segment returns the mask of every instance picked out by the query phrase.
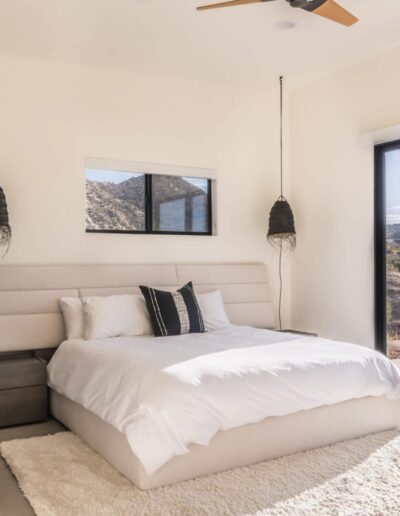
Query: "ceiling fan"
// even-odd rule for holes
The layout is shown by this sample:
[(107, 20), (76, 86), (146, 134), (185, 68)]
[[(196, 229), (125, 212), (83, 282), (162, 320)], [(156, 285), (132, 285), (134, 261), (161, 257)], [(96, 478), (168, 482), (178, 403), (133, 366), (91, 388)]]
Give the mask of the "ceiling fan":
[[(359, 21), (357, 18), (333, 0), (286, 0), (290, 5), (291, 7), (300, 8), (326, 18), (346, 26), (351, 26)], [(275, 0), (232, 0), (224, 2), (197, 7), (197, 10), (202, 11), (211, 9), (263, 2), (269, 2)]]

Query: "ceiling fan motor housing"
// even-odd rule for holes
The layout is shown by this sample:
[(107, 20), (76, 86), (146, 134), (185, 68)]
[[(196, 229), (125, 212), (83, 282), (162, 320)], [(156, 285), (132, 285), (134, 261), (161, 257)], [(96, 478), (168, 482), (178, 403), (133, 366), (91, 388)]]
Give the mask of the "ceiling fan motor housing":
[(285, 0), (290, 3), (291, 7), (297, 8), (301, 8), (312, 12), (326, 2), (326, 0)]

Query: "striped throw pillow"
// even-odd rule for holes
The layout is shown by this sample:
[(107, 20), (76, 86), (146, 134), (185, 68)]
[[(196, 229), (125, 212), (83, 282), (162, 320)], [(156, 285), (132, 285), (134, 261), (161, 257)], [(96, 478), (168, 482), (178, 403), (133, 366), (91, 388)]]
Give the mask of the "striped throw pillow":
[(180, 289), (174, 292), (163, 291), (144, 286), (140, 286), (141, 291), (145, 299), (149, 313), (155, 336), (159, 337), (164, 336), (178, 335), (190, 333), (202, 333), (205, 331), (203, 319), (199, 305), (194, 292), (192, 282), (189, 282)]

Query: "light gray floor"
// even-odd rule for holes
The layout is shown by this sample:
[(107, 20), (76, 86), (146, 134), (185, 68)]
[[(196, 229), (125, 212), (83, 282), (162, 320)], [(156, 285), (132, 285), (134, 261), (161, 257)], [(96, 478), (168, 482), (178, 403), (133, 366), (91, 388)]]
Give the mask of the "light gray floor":
[[(20, 490), (14, 477), (4, 460), (0, 456), (0, 516), (34, 516), (34, 512)], [(63, 426), (55, 420), (51, 418), (47, 421), (42, 423), (5, 428), (0, 428), (0, 442), (9, 440), (26, 438), (51, 434), (66, 430)]]

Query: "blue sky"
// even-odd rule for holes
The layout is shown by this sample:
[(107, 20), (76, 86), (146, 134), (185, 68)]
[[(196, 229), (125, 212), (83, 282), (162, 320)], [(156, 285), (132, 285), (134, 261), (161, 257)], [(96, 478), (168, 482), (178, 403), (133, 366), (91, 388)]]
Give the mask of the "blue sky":
[[(117, 171), (94, 169), (85, 169), (85, 176), (87, 180), (99, 182), (110, 182), (116, 184), (118, 184), (124, 181), (133, 177), (137, 177), (143, 174), (138, 173), (134, 173)], [(207, 192), (207, 179), (197, 178), (184, 177), (184, 179), (193, 185)]]
[(395, 151), (386, 152), (385, 156), (386, 174), (386, 220), (388, 224), (400, 223), (400, 150), (393, 150)]
[(196, 178), (184, 177), (184, 179), (193, 185), (206, 192), (208, 187), (208, 181), (205, 179), (200, 178)]
[(106, 170), (90, 169), (85, 169), (85, 176), (87, 180), (99, 182), (109, 182), (113, 183), (118, 184), (124, 181), (133, 177), (138, 177), (142, 174), (134, 173)]

